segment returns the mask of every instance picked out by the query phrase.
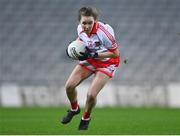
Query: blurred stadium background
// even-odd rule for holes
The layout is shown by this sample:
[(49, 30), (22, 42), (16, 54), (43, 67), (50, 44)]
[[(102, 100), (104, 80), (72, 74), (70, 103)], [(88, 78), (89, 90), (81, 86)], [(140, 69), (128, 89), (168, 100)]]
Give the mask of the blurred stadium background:
[[(74, 0), (0, 0), (0, 107), (18, 106), (62, 106), (68, 104), (65, 94), (64, 85), (66, 80), (73, 68), (77, 63), (66, 56), (65, 50), (68, 44), (77, 37), (76, 28), (78, 24), (77, 17), (78, 9), (83, 6), (95, 6), (100, 12), (99, 20), (111, 24), (115, 31), (116, 37), (120, 44), (122, 60), (126, 58), (130, 59), (126, 65), (122, 63), (117, 71), (115, 76), (99, 95), (97, 106), (133, 106), (137, 107), (144, 106), (175, 107), (180, 107), (180, 35), (177, 34), (180, 32), (180, 1), (178, 0), (122, 0), (82, 0), (78, 1)], [(91, 79), (89, 79), (79, 86), (79, 100), (81, 105), (84, 105), (86, 89)]]

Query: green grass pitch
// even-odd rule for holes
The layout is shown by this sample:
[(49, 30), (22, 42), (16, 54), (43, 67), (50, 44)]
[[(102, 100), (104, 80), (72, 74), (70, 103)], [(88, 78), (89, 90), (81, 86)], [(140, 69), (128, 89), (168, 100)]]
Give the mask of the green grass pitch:
[(105, 134), (114, 135), (114, 134), (121, 135), (125, 135), (142, 134), (144, 135), (149, 134), (153, 134), (157, 135), (161, 134), (165, 135), (176, 134), (180, 134), (180, 109), (156, 108), (121, 108), (117, 107), (111, 108), (95, 108), (92, 114), (92, 118), (89, 126), (89, 130), (85, 131), (81, 131), (77, 130), (82, 113), (83, 109), (81, 110), (81, 114), (77, 115), (70, 123), (66, 125), (62, 125), (60, 122), (60, 118), (65, 114), (67, 109), (66, 107), (56, 108), (41, 108), (37, 107), (35, 108), (0, 108), (0, 134), (11, 134), (15, 135), (22, 134), (24, 135), (29, 134), (33, 135), (40, 134), (49, 135), (47, 134), (53, 135), (51, 134), (58, 135), (82, 135), (80, 134), (87, 135), (85, 134), (94, 135), (100, 135), (98, 134), (107, 135)]

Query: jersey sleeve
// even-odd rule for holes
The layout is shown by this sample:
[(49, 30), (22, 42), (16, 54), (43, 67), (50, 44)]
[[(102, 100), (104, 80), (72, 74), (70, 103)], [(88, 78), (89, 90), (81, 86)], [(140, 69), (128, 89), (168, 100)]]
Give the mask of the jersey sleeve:
[(77, 27), (77, 31), (78, 37), (79, 37), (81, 30), (81, 28), (79, 24)]
[(117, 42), (114, 35), (114, 31), (111, 26), (107, 25), (102, 26), (104, 25), (99, 25), (99, 34), (101, 38), (101, 40), (103, 44), (105, 47), (106, 48), (110, 51), (114, 51), (118, 46)]
[(76, 39), (83, 41), (82, 38), (83, 40), (82, 27), (79, 25), (78, 24), (77, 30), (78, 38)]

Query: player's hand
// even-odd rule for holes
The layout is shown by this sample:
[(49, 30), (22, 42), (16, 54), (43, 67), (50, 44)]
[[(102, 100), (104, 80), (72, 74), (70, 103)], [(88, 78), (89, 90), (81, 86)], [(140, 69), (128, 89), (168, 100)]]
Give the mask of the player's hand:
[(87, 60), (89, 58), (97, 58), (98, 57), (98, 53), (97, 52), (93, 52), (87, 47), (86, 46), (86, 51), (84, 53), (82, 52), (79, 53), (83, 56), (79, 56), (79, 58), (78, 59), (82, 61), (83, 60)]

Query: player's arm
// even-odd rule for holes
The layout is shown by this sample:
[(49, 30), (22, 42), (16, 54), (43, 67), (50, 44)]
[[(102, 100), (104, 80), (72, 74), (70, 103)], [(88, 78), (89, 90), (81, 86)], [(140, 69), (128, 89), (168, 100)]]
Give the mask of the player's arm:
[(113, 50), (99, 53), (97, 52), (92, 52), (87, 46), (86, 48), (86, 52), (84, 53), (81, 52), (82, 56), (79, 57), (79, 60), (86, 60), (88, 58), (114, 58), (119, 56), (119, 52), (118, 48), (116, 48), (112, 51)]
[(101, 37), (101, 41), (102, 41), (105, 48), (107, 48), (107, 51), (105, 52), (98, 53), (98, 57), (101, 58), (114, 58), (120, 56), (120, 53), (118, 48), (118, 44), (116, 40), (114, 35), (114, 31), (111, 26), (107, 25), (109, 26), (108, 29), (104, 29), (106, 28), (104, 26), (100, 26), (99, 28), (98, 35), (99, 33), (99, 37)]
[(109, 51), (98, 53), (98, 58), (114, 58), (119, 56), (119, 50), (117, 47), (115, 50), (111, 51)]

